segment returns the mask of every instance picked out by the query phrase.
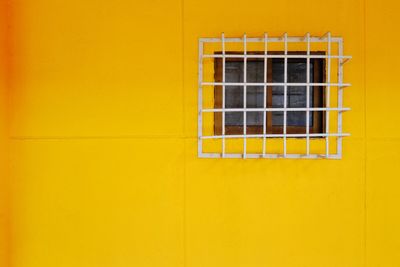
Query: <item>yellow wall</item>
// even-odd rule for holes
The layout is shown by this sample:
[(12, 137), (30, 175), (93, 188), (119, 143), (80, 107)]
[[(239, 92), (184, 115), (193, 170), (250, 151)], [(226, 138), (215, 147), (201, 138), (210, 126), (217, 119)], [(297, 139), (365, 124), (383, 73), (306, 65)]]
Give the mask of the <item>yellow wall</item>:
[(8, 121), (7, 88), (9, 88), (10, 82), (11, 72), (9, 71), (11, 66), (10, 54), (10, 28), (9, 30), (10, 11), (5, 1), (0, 1), (0, 266), (9, 266), (10, 252), (9, 250), (11, 241), (10, 238), (10, 226), (9, 221), (10, 217), (9, 188), (9, 174), (7, 170), (8, 164), (8, 143), (7, 136), (8, 126), (7, 128)]
[(398, 13), (400, 3), (396, 1), (374, 1), (368, 0), (366, 14), (366, 60), (365, 71), (366, 93), (365, 113), (366, 117), (366, 186), (366, 232), (367, 238), (366, 255), (369, 266), (400, 266), (400, 215), (399, 211), (400, 199), (399, 193), (400, 183), (398, 165), (400, 161), (400, 122), (397, 99), (400, 95), (400, 87), (398, 83), (398, 73), (399, 67), (394, 63), (399, 61), (400, 55), (397, 51), (400, 38), (396, 33), (400, 23), (400, 17)]
[[(264, 1), (161, 0), (147, 1), (9, 0), (11, 33), (6, 31), (12, 45), (6, 55), (13, 60), (2, 72), (9, 83), (1, 99), (9, 103), (8, 126), (9, 164), (11, 184), (0, 192), (10, 192), (11, 201), (0, 206), (8, 214), (11, 226), (1, 222), (3, 237), (0, 244), (0, 264), (17, 267), (72, 266), (170, 266), (211, 267), (231, 266), (399, 266), (400, 232), (399, 194), (400, 184), (396, 166), (400, 159), (400, 122), (396, 108), (400, 93), (397, 78), (398, 44), (399, 6), (395, 0), (337, 0), (333, 1), (301, 0)], [(197, 159), (197, 41), (199, 37), (219, 36), (223, 30), (227, 36), (242, 35), (257, 36), (266, 31), (271, 35), (302, 35), (308, 31), (315, 36), (328, 31), (345, 39), (345, 53), (354, 57), (345, 67), (345, 80), (354, 86), (346, 90), (344, 103), (353, 109), (344, 116), (344, 129), (353, 135), (344, 140), (343, 160), (227, 160)]]

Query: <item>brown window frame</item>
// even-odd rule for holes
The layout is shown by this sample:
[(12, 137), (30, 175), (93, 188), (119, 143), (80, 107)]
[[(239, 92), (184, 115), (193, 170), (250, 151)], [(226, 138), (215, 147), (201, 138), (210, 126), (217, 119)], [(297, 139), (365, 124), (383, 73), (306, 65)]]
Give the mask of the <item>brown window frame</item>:
[[(310, 58), (310, 64), (314, 64), (313, 83), (325, 83), (325, 59), (317, 58)], [(308, 131), (311, 133), (325, 133), (325, 112), (311, 111), (313, 115), (313, 124)], [(314, 86), (313, 95), (313, 107), (325, 107), (325, 93), (324, 86)], [(283, 134), (283, 126), (272, 126), (272, 112), (266, 112), (267, 116), (266, 134)], [(214, 108), (218, 109), (222, 109), (222, 86), (217, 84), (214, 88)], [(215, 58), (214, 63), (214, 76), (215, 82), (222, 82), (222, 58)], [(222, 112), (214, 112), (214, 131), (215, 135), (222, 135)], [(243, 134), (243, 126), (239, 126), (225, 125), (225, 134), (228, 135)], [(305, 134), (307, 126), (286, 126), (287, 134)], [(258, 125), (256, 126), (246, 126), (246, 134), (263, 134), (263, 125)], [(270, 57), (267, 61), (267, 82), (272, 82), (272, 59)], [(267, 108), (272, 108), (272, 86), (267, 86)], [(243, 58), (225, 58), (225, 62), (243, 62)], [(288, 54), (302, 55), (307, 53), (302, 51), (290, 51)], [(256, 61), (264, 61), (264, 58), (247, 58), (247, 62)], [(284, 53), (280, 51), (269, 51), (268, 55), (281, 55)], [(325, 52), (321, 51), (312, 51), (310, 55), (325, 55)], [(246, 54), (263, 54), (263, 52), (251, 51)], [(240, 52), (229, 52), (228, 54), (243, 54)], [(216, 54), (221, 54), (221, 52), (216, 52)]]

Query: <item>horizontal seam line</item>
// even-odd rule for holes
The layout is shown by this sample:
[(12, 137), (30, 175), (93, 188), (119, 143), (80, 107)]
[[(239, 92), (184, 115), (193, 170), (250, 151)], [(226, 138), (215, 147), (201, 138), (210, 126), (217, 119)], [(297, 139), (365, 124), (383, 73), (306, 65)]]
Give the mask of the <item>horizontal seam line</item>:
[(8, 139), (15, 140), (76, 140), (95, 139), (179, 139), (186, 138), (183, 136), (137, 136), (131, 135), (133, 136), (13, 136)]

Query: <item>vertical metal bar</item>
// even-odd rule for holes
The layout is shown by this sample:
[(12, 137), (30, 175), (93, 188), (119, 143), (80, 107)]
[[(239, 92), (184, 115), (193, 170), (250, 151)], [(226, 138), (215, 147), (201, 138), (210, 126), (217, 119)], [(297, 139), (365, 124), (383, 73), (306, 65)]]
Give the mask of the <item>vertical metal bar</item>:
[[(337, 153), (339, 158), (343, 157), (342, 156), (342, 114), (344, 114), (340, 111), (338, 113), (338, 119), (337, 132), (339, 135), (337, 139)], [(338, 83), (342, 85), (343, 79), (343, 59), (339, 57), (338, 66)], [(341, 109), (343, 106), (343, 89), (340, 85), (338, 88), (338, 108)], [(341, 39), (338, 43), (338, 52), (339, 56), (343, 56), (343, 42)]]
[(306, 81), (307, 84), (306, 89), (306, 151), (307, 157), (310, 153), (310, 138), (309, 134), (310, 126), (310, 87), (310, 56), (310, 34), (308, 33), (306, 34), (307, 44), (307, 57), (306, 76), (307, 74)]
[[(329, 134), (329, 127), (330, 122), (329, 117), (330, 97), (330, 93), (331, 73), (331, 34), (329, 31), (327, 34), (328, 43), (327, 54), (328, 52), (327, 65), (327, 77), (326, 96), (326, 125), (325, 133)], [(326, 151), (325, 153), (327, 158), (329, 155), (329, 135), (328, 136), (327, 134), (326, 139)]]
[(223, 32), (222, 34), (222, 39), (221, 37), (222, 43), (222, 111), (223, 109), (222, 114), (222, 157), (225, 157), (225, 61), (226, 63), (225, 54), (225, 37)]
[(265, 157), (266, 151), (266, 126), (267, 122), (266, 118), (267, 112), (266, 114), (267, 102), (267, 89), (266, 82), (267, 84), (268, 66), (267, 58), (268, 50), (268, 35), (266, 32), (264, 35), (264, 56), (265, 54), (264, 63), (264, 84), (263, 103), (264, 110), (263, 115), (263, 146), (262, 151), (263, 157)]
[(202, 156), (202, 103), (202, 97), (203, 99), (202, 90), (203, 69), (203, 43), (200, 39), (199, 41), (198, 48), (199, 49), (198, 54), (199, 59), (198, 72), (198, 156)]
[(285, 56), (284, 61), (284, 114), (283, 131), (284, 153), (283, 152), (284, 157), (286, 157), (287, 151), (287, 136), (286, 138), (287, 130), (287, 88), (287, 77), (288, 61), (286, 55), (287, 57), (288, 52), (287, 33), (285, 33), (284, 36), (284, 52)]
[(247, 133), (247, 110), (246, 112), (247, 106), (247, 84), (246, 86), (247, 80), (247, 38), (245, 33), (243, 37), (244, 53), (244, 65), (243, 69), (244, 73), (243, 82), (244, 82), (243, 91), (243, 102), (244, 110), (243, 117), (244, 115), (243, 122), (243, 132), (244, 136), (243, 145), (243, 158), (246, 158), (247, 144), (246, 145), (247, 139), (246, 135)]

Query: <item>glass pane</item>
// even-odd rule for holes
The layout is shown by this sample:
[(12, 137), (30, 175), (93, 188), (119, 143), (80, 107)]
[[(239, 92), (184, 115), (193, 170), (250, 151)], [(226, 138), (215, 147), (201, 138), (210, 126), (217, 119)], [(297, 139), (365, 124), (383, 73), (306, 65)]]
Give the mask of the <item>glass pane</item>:
[[(243, 108), (243, 94), (244, 90), (243, 86), (225, 86), (225, 104), (227, 108)], [(244, 63), (241, 59), (237, 61), (226, 61), (225, 68), (226, 82), (243, 82), (244, 69)], [(264, 86), (247, 86), (246, 103), (247, 108), (262, 108), (264, 104)], [(264, 81), (264, 61), (251, 61), (247, 60), (247, 82), (255, 83)], [(226, 125), (239, 126), (243, 126), (243, 112), (226, 112), (226, 116), (225, 119)], [(252, 114), (246, 116), (247, 124), (253, 126), (262, 125), (263, 121), (262, 117), (263, 113), (261, 112), (252, 112)]]
[(256, 126), (263, 125), (263, 112), (247, 112), (246, 115), (246, 124), (249, 126)]
[[(246, 102), (247, 108), (263, 108), (264, 104), (264, 86), (247, 86), (247, 95)], [(264, 83), (264, 61), (252, 61), (247, 63), (247, 82), (256, 83)], [(247, 125), (252, 126), (263, 126), (263, 112), (247, 112), (246, 121), (247, 119)]]
[[(288, 64), (287, 68), (288, 74), (288, 83), (304, 83), (307, 81), (306, 76), (306, 65), (307, 67), (306, 59), (288, 59)], [(287, 86), (287, 108), (306, 108), (306, 86)], [(276, 83), (284, 83), (284, 59), (273, 59), (272, 64), (272, 81)], [(306, 112), (287, 112), (287, 126), (306, 126)], [(272, 107), (279, 108), (284, 108), (284, 86), (272, 86)], [(283, 126), (283, 112), (272, 112), (272, 126)], [(313, 107), (313, 88), (310, 86), (310, 106)], [(310, 61), (310, 81), (313, 81), (313, 65)], [(310, 126), (313, 126), (312, 112), (310, 112)]]
[(225, 115), (225, 125), (236, 126), (243, 126), (243, 112), (226, 112)]
[[(225, 104), (226, 108), (243, 108), (243, 86), (225, 86)], [(234, 61), (226, 61), (225, 66), (225, 76), (226, 82), (243, 82), (243, 63)], [(225, 124), (233, 126), (239, 126), (243, 125), (243, 112), (225, 112)]]

